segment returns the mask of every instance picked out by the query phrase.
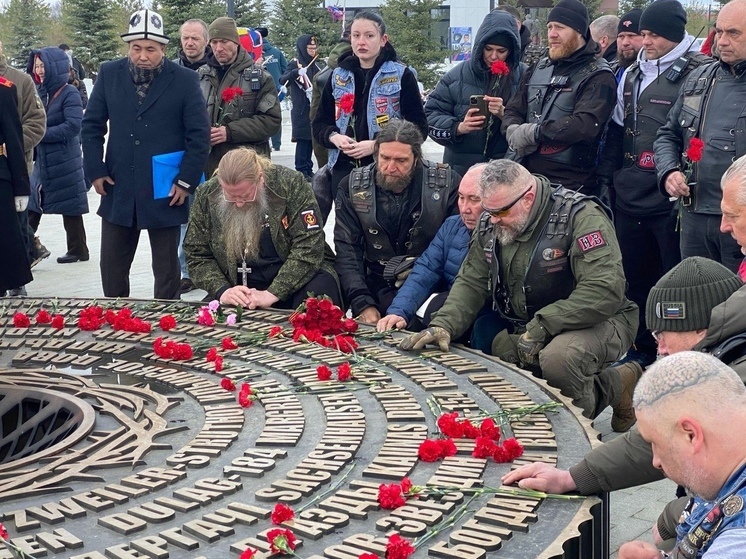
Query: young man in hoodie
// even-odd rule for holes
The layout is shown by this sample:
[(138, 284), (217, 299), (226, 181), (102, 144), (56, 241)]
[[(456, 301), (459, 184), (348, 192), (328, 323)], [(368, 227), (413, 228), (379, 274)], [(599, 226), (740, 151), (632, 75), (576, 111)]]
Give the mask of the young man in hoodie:
[(561, 0), (550, 12), (547, 25), (549, 53), (536, 64), (516, 95), (507, 104), (502, 122), (502, 130), (514, 154), (530, 172), (545, 175), (552, 183), (560, 183), (566, 188), (580, 191), (587, 195), (595, 194), (597, 153), (602, 136), (615, 104), (616, 80), (606, 60), (597, 58), (601, 47), (591, 39), (587, 8), (578, 0)]
[[(672, 201), (659, 192), (656, 176), (653, 145), (658, 130), (666, 121), (668, 112), (678, 96), (678, 92), (688, 73), (710, 59), (701, 54), (688, 51), (694, 40), (685, 30), (687, 16), (683, 7), (677, 0), (664, 0), (648, 6), (641, 15), (639, 25), (643, 46), (636, 61), (626, 70), (618, 87), (616, 107), (608, 131), (599, 169), (599, 182), (605, 186), (613, 185), (615, 224), (628, 285), (628, 296), (640, 307), (640, 323), (634, 347), (627, 356), (646, 366), (655, 360), (656, 344), (645, 322), (645, 304), (650, 290), (663, 275), (680, 261), (679, 236), (676, 225), (677, 213)], [(687, 61), (682, 71), (671, 69), (680, 58)]]

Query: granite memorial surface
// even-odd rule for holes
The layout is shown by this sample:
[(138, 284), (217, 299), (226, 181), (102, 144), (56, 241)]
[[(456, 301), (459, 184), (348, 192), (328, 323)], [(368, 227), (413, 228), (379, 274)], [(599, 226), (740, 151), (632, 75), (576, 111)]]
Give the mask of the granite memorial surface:
[[(199, 305), (148, 301), (10, 298), (0, 308), (0, 518), (12, 546), (0, 547), (0, 559), (16, 556), (92, 559), (237, 558), (249, 547), (258, 559), (273, 556), (267, 533), (276, 528), (270, 516), (277, 503), (291, 507), (295, 516), (278, 527), (292, 530), (299, 558), (356, 559), (366, 552), (385, 557), (387, 538), (395, 532), (416, 545), (415, 557), (474, 559), (595, 558), (608, 553), (601, 501), (595, 497), (564, 500), (514, 493), (500, 486), (500, 476), (519, 464), (538, 460), (568, 468), (597, 443), (595, 430), (563, 396), (526, 372), (469, 349), (454, 347), (449, 354), (433, 349), (411, 354), (397, 349), (399, 334), (381, 336), (362, 328), (354, 335), (359, 346), (352, 354), (293, 339), (286, 311), (244, 311), (237, 324), (197, 324)], [(417, 458), (424, 440), (439, 437), (437, 417), (450, 411), (468, 417), (494, 416), (504, 437), (516, 437), (525, 454), (509, 464), (472, 456), (475, 440), (455, 439), (456, 454), (431, 463)], [(137, 318), (151, 325), (150, 331), (126, 331), (106, 323), (90, 330), (79, 327), (80, 312), (95, 305), (115, 312), (128, 307)], [(383, 510), (378, 499), (380, 484), (399, 483), (406, 477), (425, 490), (394, 510)], [(346, 382), (318, 380), (317, 366), (326, 365), (332, 370), (349, 362), (353, 378)], [(190, 356), (166, 357), (154, 348), (158, 339), (189, 345)], [(158, 323), (166, 315), (175, 317), (175, 327), (163, 332)], [(36, 320), (40, 309), (57, 318), (54, 324)], [(531, 411), (557, 402), (552, 411)], [(17, 312), (29, 317), (29, 325), (19, 321)], [(241, 385), (251, 386), (241, 402)], [(228, 336), (236, 347), (220, 345)]]

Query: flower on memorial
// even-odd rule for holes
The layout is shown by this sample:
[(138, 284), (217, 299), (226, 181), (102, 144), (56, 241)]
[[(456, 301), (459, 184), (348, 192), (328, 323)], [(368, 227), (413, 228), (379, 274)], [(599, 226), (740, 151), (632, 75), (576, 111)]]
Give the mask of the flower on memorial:
[(102, 327), (105, 321), (104, 318), (104, 310), (99, 306), (92, 305), (81, 310), (78, 316), (77, 326), (80, 330), (87, 331), (95, 331)]
[(358, 329), (359, 325), (358, 324), (355, 320), (351, 318), (348, 318), (343, 321), (343, 327), (346, 332), (351, 333), (355, 333)]
[(457, 449), (452, 439), (446, 438), (448, 439), (440, 439), (436, 441), (440, 449), (440, 453), (442, 458), (456, 455)]
[(343, 114), (351, 114), (354, 109), (355, 97), (354, 93), (346, 93), (341, 96), (339, 103), (339, 107)]
[(51, 324), (52, 317), (50, 313), (44, 309), (40, 309), (37, 313), (35, 319), (35, 323), (38, 325)]
[(51, 322), (51, 326), (55, 329), (59, 330), (65, 327), (65, 319), (63, 315), (59, 314), (55, 314), (52, 318)]
[(524, 449), (522, 445), (514, 438), (509, 438), (503, 442), (503, 446), (509, 456), (511, 461), (523, 455)]
[(207, 351), (206, 356), (206, 360), (209, 362), (215, 362), (219, 354), (218, 352), (218, 348), (216, 347), (212, 347)]
[(434, 462), (441, 458), (441, 447), (437, 440), (427, 439), (421, 443), (418, 449), (418, 457), (425, 462)]
[(437, 425), (440, 431), (444, 436), (452, 438), (462, 438), (464, 433), (463, 426), (456, 420), (458, 416), (458, 412), (450, 412), (452, 413), (447, 413), (440, 416), (437, 421)]
[(185, 343), (176, 343), (174, 350), (174, 360), (190, 360), (193, 356), (193, 349), (189, 344)]
[(390, 536), (386, 545), (386, 553), (385, 555), (386, 559), (407, 559), (416, 551), (415, 547), (407, 540), (396, 533), (395, 533)]
[(254, 399), (256, 398), (251, 387), (249, 383), (243, 383), (240, 388), (238, 398), (238, 402), (241, 407), (246, 408), (250, 407), (253, 403)]
[(493, 419), (488, 417), (483, 420), (479, 428), (482, 436), (487, 437), (494, 440), (500, 440), (501, 432), (499, 427), (495, 425)]
[(283, 328), (280, 326), (274, 326), (270, 329), (269, 334), (268, 333), (269, 338), (273, 338), (281, 336), (283, 333)]
[(232, 338), (233, 337), (224, 337), (221, 341), (221, 345), (222, 349), (227, 350), (237, 349), (239, 347), (238, 346)]
[(256, 554), (256, 550), (250, 549), (252, 548), (247, 548), (247, 549), (243, 551), (239, 558), (240, 559), (253, 559), (255, 554)]
[(326, 381), (330, 380), (332, 376), (332, 372), (330, 368), (326, 365), (321, 365), (316, 368), (318, 380), (322, 381)]
[[(288, 319), (293, 329), (292, 336), (293, 340), (297, 342), (315, 343), (331, 349), (335, 349), (344, 353), (354, 353), (358, 345), (352, 334), (356, 331), (358, 326), (355, 320), (344, 318), (344, 312), (327, 297), (320, 298), (308, 297)], [(274, 327), (270, 331), (270, 337), (278, 336), (283, 334), (282, 328)]]
[(296, 542), (294, 534), (289, 529), (277, 529), (269, 530), (267, 533), (267, 540), (270, 545), (270, 550), (272, 554), (279, 553), (292, 555), (296, 546)]
[(286, 521), (290, 520), (294, 517), (294, 513), (292, 509), (288, 506), (281, 503), (277, 503), (274, 508), (272, 512), (270, 517), (273, 524), (279, 525)]
[(224, 366), (223, 365), (223, 357), (218, 355), (217, 355), (214, 361), (214, 371), (217, 373), (223, 370)]
[(494, 453), (498, 445), (490, 438), (481, 436), (476, 438), (475, 442), (475, 446), (472, 452), (472, 456), (475, 458), (482, 458), (482, 459), (491, 457)]
[(172, 340), (164, 341), (162, 337), (157, 337), (153, 343), (153, 352), (159, 357), (167, 359), (180, 360), (188, 360), (193, 358), (193, 349), (188, 343), (178, 343)]
[(165, 315), (159, 319), (159, 325), (160, 329), (164, 331), (168, 331), (176, 327), (177, 323), (173, 315)]
[(350, 380), (352, 377), (352, 373), (350, 363), (346, 362), (342, 364), (337, 368), (337, 377), (340, 382), (344, 382)]
[(232, 326), (236, 325), (237, 319), (237, 315), (234, 313), (230, 313), (226, 318), (226, 324)]
[(400, 483), (402, 492), (406, 496), (412, 496), (416, 495), (420, 492), (421, 488), (418, 486), (414, 486), (411, 481), (408, 477), (403, 477)]
[(377, 499), (381, 508), (388, 510), (393, 510), (405, 505), (406, 501), (402, 493), (402, 487), (398, 484), (380, 484)]
[(16, 312), (13, 317), (13, 323), (16, 328), (26, 328), (30, 327), (31, 321), (27, 314), (20, 312)]
[(0, 540), (1, 540), (5, 541), (9, 539), (9, 535), (6, 529), (2, 523), (0, 523)]
[(371, 553), (364, 553), (359, 555), (358, 559), (380, 559), (378, 555)]
[(202, 306), (198, 312), (197, 320), (198, 324), (208, 326), (212, 326), (216, 324), (216, 320), (215, 316), (211, 310), (206, 306)]
[(220, 383), (221, 387), (226, 390), (232, 392), (237, 390), (235, 389), (237, 389), (235, 384), (231, 379), (227, 378), (223, 378)]

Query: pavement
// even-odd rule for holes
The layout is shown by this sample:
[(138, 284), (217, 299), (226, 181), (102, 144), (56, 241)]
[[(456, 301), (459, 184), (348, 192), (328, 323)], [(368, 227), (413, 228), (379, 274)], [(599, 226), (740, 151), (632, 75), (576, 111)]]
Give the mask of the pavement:
[[(85, 225), (91, 257), (89, 261), (70, 264), (57, 264), (56, 258), (66, 253), (66, 240), (61, 215), (43, 216), (38, 232), (43, 244), (51, 251), (51, 256), (44, 260), (33, 269), (34, 281), (27, 286), (28, 296), (65, 297), (103, 297), (99, 267), (101, 220), (95, 212), (98, 207), (98, 196), (92, 188), (88, 195), (91, 212), (84, 216)], [(611, 528), (610, 541), (611, 559), (616, 559), (618, 548), (625, 542), (637, 539), (652, 541), (650, 531), (664, 505), (675, 496), (675, 484), (668, 479), (646, 486), (614, 492), (611, 496)], [(130, 275), (131, 296), (135, 298), (151, 298), (153, 294), (153, 281), (149, 243), (147, 233), (143, 231)], [(290, 140), (291, 136), (289, 111), (284, 110), (281, 150), (271, 154), (274, 163), (294, 168), (294, 145)], [(617, 436), (610, 428), (611, 409), (607, 409), (593, 424), (606, 441)], [(436, 161), (441, 161), (443, 148), (428, 138), (423, 147), (424, 156)], [(203, 291), (195, 290), (183, 296), (184, 300), (199, 301), (207, 294)], [(325, 228), (328, 241), (332, 246), (333, 214)]]

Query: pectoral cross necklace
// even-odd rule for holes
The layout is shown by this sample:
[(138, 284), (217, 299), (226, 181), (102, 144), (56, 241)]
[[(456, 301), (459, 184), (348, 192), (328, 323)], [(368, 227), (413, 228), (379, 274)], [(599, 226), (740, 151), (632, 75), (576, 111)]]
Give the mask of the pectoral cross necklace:
[(247, 267), (246, 258), (248, 252), (248, 248), (245, 248), (242, 260), (241, 265), (236, 271), (242, 276), (242, 285), (247, 287), (248, 283), (248, 274), (252, 273), (252, 268)]

